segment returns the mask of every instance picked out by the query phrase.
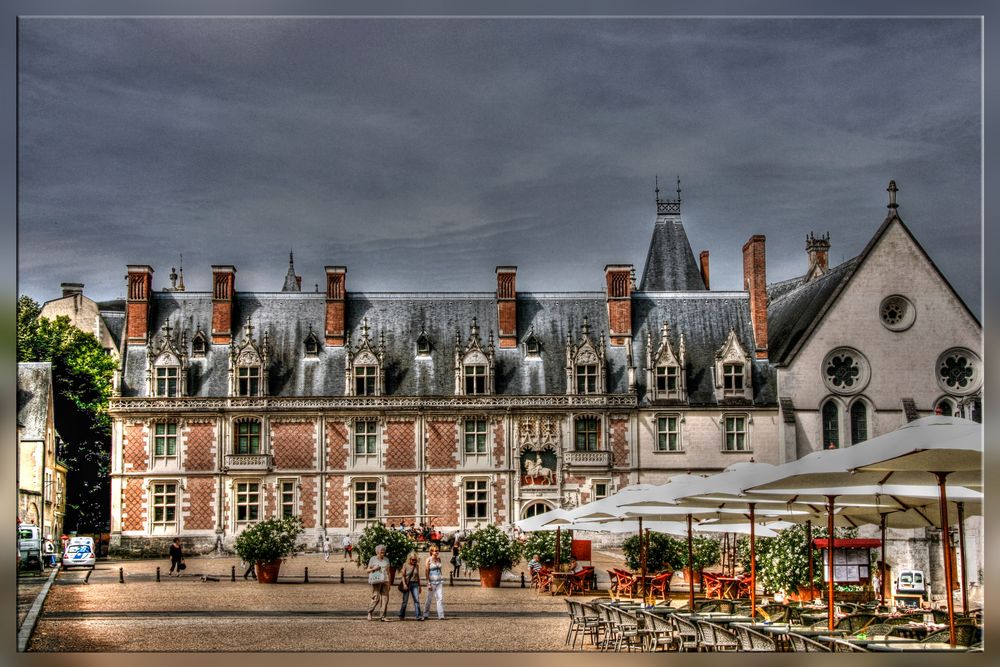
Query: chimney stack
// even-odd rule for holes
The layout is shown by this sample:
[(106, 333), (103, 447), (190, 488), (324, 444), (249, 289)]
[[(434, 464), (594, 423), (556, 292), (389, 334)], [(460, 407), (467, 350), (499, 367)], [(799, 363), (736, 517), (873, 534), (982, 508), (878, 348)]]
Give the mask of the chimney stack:
[(753, 328), (756, 348), (754, 356), (758, 359), (768, 359), (767, 306), (765, 251), (765, 235), (753, 235), (743, 247), (744, 288), (749, 292), (751, 321)]
[(128, 343), (146, 344), (148, 335), (150, 320), (150, 297), (153, 269), (147, 265), (127, 265), (127, 279), (126, 338)]
[(706, 290), (710, 289), (709, 268), (709, 250), (702, 250), (699, 256), (701, 273)]
[(497, 286), (496, 297), (497, 303), (499, 348), (517, 348), (516, 291), (516, 266), (496, 266)]
[(233, 307), (235, 296), (235, 278), (236, 268), (231, 265), (212, 265), (213, 279), (212, 326), (211, 338), (213, 344), (230, 344), (233, 339)]
[(626, 339), (631, 337), (632, 333), (631, 310), (632, 277), (633, 265), (606, 265), (605, 270), (607, 289), (606, 294), (607, 302), (610, 344), (614, 346), (620, 346), (625, 344)]
[(84, 284), (80, 283), (61, 283), (60, 286), (63, 298), (82, 294), (84, 289)]
[(346, 335), (345, 317), (346, 313), (346, 267), (340, 266), (325, 266), (327, 280), (326, 297), (325, 340), (327, 345), (336, 346), (344, 346)]
[(806, 249), (809, 261), (809, 265), (806, 276), (808, 280), (818, 277), (826, 273), (828, 269), (828, 252), (830, 248), (829, 232), (821, 236), (815, 236), (811, 231), (806, 240)]

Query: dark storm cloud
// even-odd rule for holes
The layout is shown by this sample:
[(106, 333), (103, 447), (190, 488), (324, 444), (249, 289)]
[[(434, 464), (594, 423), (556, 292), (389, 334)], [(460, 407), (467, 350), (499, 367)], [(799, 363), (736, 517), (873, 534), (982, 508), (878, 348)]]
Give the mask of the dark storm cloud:
[(805, 270), (805, 233), (831, 231), (835, 262), (858, 254), (884, 217), (887, 181), (899, 182), (902, 217), (973, 310), (980, 312), (980, 25), (974, 20), (615, 20), (30, 19), (20, 22), (20, 278), (22, 291), (44, 300), (56, 295), (59, 281), (82, 281), (97, 299), (120, 296), (125, 263), (150, 263), (159, 288), (182, 252), (188, 289), (208, 289), (210, 263), (236, 263), (239, 289), (280, 289), (291, 245), (306, 290), (322, 280), (324, 264), (347, 264), (349, 288), (360, 290), (492, 290), (495, 264), (517, 264), (519, 290), (598, 290), (605, 263), (629, 262), (641, 271), (653, 222), (652, 177), (659, 172), (663, 189), (672, 195), (674, 175), (682, 176), (685, 226), (695, 251), (711, 250), (713, 289), (740, 289), (741, 245), (752, 233), (767, 235), (769, 279), (786, 279)]

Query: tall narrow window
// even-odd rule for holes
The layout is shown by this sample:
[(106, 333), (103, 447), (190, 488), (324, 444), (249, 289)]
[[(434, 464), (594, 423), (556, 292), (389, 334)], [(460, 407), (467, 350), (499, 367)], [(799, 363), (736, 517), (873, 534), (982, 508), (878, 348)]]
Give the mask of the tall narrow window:
[(378, 422), (375, 420), (356, 420), (354, 424), (355, 428), (355, 434), (354, 439), (356, 456), (369, 456), (377, 454), (378, 450)]
[(152, 491), (152, 522), (154, 527), (164, 528), (174, 523), (176, 514), (176, 483), (154, 483)]
[(296, 515), (295, 508), (295, 482), (292, 480), (283, 480), (280, 484), (281, 518), (286, 518)]
[(258, 482), (237, 482), (236, 487), (236, 518), (237, 522), (248, 522), (257, 521), (259, 517), (260, 486)]
[(260, 454), (260, 443), (261, 425), (259, 421), (252, 420), (238, 422), (237, 427), (237, 435), (236, 454)]
[(679, 396), (679, 368), (675, 366), (656, 366), (656, 386), (657, 394), (663, 398), (673, 398)]
[(158, 367), (155, 369), (156, 377), (156, 396), (163, 397), (176, 397), (179, 395), (178, 390), (178, 383), (179, 367)]
[(598, 448), (598, 420), (595, 418), (578, 418), (575, 423), (575, 449), (578, 451), (596, 451)]
[(598, 368), (596, 364), (581, 364), (576, 366), (577, 394), (584, 394), (597, 393), (597, 376)]
[(748, 451), (747, 435), (746, 428), (746, 417), (742, 416), (725, 416), (725, 444), (724, 446), (726, 451)]
[(154, 431), (154, 457), (174, 457), (176, 454), (176, 444), (177, 422), (160, 422), (155, 424)]
[(242, 366), (238, 368), (238, 396), (256, 396), (260, 395), (260, 366)]
[(468, 522), (488, 521), (488, 482), (484, 479), (479, 480), (467, 480), (465, 483), (465, 520)]
[(724, 387), (724, 396), (742, 396), (744, 393), (744, 368), (743, 364), (736, 364), (728, 363), (723, 365)]
[(464, 428), (465, 432), (465, 453), (470, 455), (483, 454), (487, 453), (487, 420), (483, 419), (466, 419)]
[(373, 366), (356, 366), (354, 371), (355, 373), (355, 395), (360, 396), (371, 396), (376, 394), (376, 381), (377, 367)]
[(595, 501), (600, 500), (610, 495), (609, 490), (609, 483), (606, 481), (594, 481), (593, 488), (593, 500)]
[(354, 509), (354, 517), (356, 522), (367, 522), (376, 520), (378, 512), (378, 498), (377, 481), (366, 480), (354, 482), (354, 495), (353, 499)]
[(944, 416), (957, 416), (955, 406), (952, 400), (945, 397), (938, 402), (935, 408), (935, 413)]
[(465, 387), (465, 391), (466, 395), (477, 395), (486, 393), (486, 366), (482, 365), (464, 365)]
[(839, 426), (839, 407), (832, 401), (828, 401), (823, 405), (822, 412), (822, 421), (823, 441), (822, 445), (824, 449), (834, 449), (840, 447)]
[(656, 451), (680, 451), (679, 426), (679, 418), (676, 416), (657, 417), (657, 430)]
[(851, 444), (857, 444), (867, 440), (868, 426), (868, 412), (864, 401), (858, 400), (851, 407), (850, 411), (851, 433)]

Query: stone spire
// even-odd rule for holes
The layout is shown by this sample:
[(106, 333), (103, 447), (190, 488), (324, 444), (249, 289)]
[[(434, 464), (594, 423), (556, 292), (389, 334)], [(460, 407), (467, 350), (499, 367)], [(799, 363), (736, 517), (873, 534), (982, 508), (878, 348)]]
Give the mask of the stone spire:
[(677, 181), (677, 199), (661, 198), (657, 177), (655, 189), (656, 207), (656, 219), (639, 288), (642, 291), (706, 291), (705, 281), (698, 262), (693, 253), (681, 220), (681, 196), (680, 177)]
[(293, 254), (290, 249), (289, 256), (289, 264), (282, 292), (297, 292), (301, 291), (300, 278), (296, 276), (293, 261)]

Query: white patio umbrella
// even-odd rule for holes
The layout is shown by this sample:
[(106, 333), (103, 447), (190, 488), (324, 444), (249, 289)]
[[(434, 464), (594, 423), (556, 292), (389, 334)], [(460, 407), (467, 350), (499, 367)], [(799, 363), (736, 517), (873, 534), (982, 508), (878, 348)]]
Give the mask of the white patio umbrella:
[(516, 521), (515, 524), (522, 532), (532, 532), (540, 530), (552, 530), (544, 527), (548, 522), (564, 518), (569, 514), (568, 510), (558, 508), (537, 515)]

